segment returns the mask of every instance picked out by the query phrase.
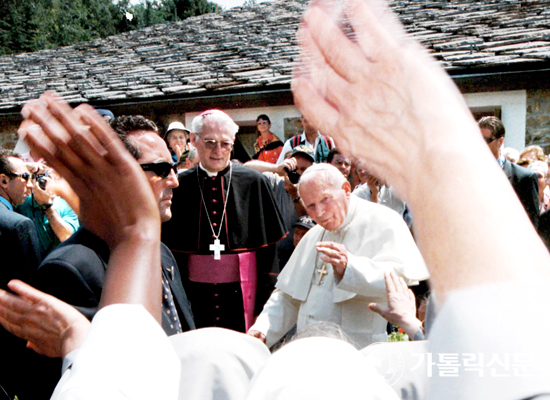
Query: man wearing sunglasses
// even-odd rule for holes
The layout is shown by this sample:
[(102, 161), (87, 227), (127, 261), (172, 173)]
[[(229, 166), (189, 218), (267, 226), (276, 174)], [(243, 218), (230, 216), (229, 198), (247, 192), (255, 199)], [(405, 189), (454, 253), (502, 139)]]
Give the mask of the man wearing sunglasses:
[[(99, 303), (105, 270), (109, 255), (109, 250), (106, 244), (84, 229), (80, 229), (77, 233), (52, 252), (40, 265), (34, 281), (36, 287), (74, 306), (90, 319), (95, 315)], [(130, 152), (137, 160), (146, 175), (157, 200), (161, 221), (170, 220), (173, 190), (179, 185), (168, 147), (159, 135), (155, 124), (141, 116), (122, 116), (114, 119), (111, 124)], [(162, 255), (164, 279), (168, 291), (165, 295), (174, 300), (163, 304), (163, 327), (168, 335), (195, 328), (186, 296), (182, 286), (177, 265), (168, 249), (162, 245)]]
[[(38, 288), (70, 304), (91, 320), (97, 311), (103, 287), (105, 274), (110, 252), (106, 243), (90, 232), (82, 228), (50, 253), (41, 264), (32, 283)], [(161, 222), (171, 219), (172, 192), (179, 184), (167, 145), (159, 135), (155, 124), (141, 116), (119, 116), (112, 121), (111, 125), (131, 153), (141, 166), (151, 187), (158, 206)], [(161, 244), (161, 260), (163, 271), (162, 327), (168, 336), (195, 328), (192, 313), (181, 280), (176, 262), (167, 247)], [(43, 372), (52, 369), (56, 374), (47, 380), (49, 396), (60, 376), (60, 369), (42, 367)], [(45, 393), (41, 398), (47, 398)]]
[[(6, 150), (0, 150), (0, 252), (1, 256), (0, 267), (0, 288), (7, 291), (7, 283), (12, 279), (19, 279), (29, 282), (40, 262), (38, 250), (38, 239), (33, 222), (28, 218), (14, 211), (14, 206), (22, 204), (30, 193), (32, 187), (31, 176), (24, 163), (17, 154)], [(0, 352), (3, 360), (8, 360), (9, 365), (0, 376), (0, 384), (11, 393), (24, 376), (20, 372), (25, 370), (25, 354), (32, 351), (26, 349), (26, 341), (19, 339), (0, 327)], [(28, 377), (24, 377), (28, 383)]]
[[(77, 232), (49, 254), (40, 265), (32, 281), (37, 288), (58, 298), (73, 306), (90, 320), (97, 313), (110, 253), (109, 248), (105, 242), (82, 227)], [(140, 116), (123, 116), (113, 119), (111, 125), (132, 155), (141, 166), (153, 191), (159, 209), (160, 221), (165, 221), (171, 218), (172, 190), (178, 186), (178, 181), (168, 148), (160, 136), (154, 123)], [(195, 328), (190, 306), (184, 291), (176, 262), (167, 247), (161, 244), (162, 282), (163, 287), (162, 318), (162, 327), (168, 336)], [(40, 381), (29, 398), (49, 398), (61, 374), (61, 360), (35, 356), (32, 363), (32, 371)]]
[(162, 240), (172, 251), (180, 267), (185, 288), (191, 302), (197, 327), (216, 326), (243, 332), (253, 323), (273, 289), (274, 280), (270, 274), (278, 271), (275, 243), (285, 235), (281, 214), (275, 203), (269, 184), (261, 174), (248, 168), (230, 162), (231, 153), (238, 127), (227, 114), (219, 110), (209, 110), (196, 117), (192, 123), (191, 143), (196, 147), (199, 157), (199, 165), (180, 173), (180, 185), (174, 192), (173, 218), (164, 224), (162, 230)]
[(498, 161), (500, 166), (503, 170), (514, 189), (525, 210), (530, 218), (535, 228), (538, 226), (539, 214), (538, 187), (538, 179), (536, 174), (507, 160), (501, 153), (501, 149), (505, 135), (505, 128), (502, 122), (499, 118), (492, 116), (488, 116), (480, 119), (478, 123), (480, 129), (483, 137), (493, 155)]
[(16, 278), (28, 281), (40, 262), (38, 250), (38, 241), (36, 231), (31, 220), (14, 211), (14, 207), (23, 203), (32, 190), (31, 176), (24, 162), (14, 153), (4, 150), (0, 150), (0, 249), (2, 256), (2, 268), (0, 268), (0, 287), (5, 289), (8, 280)]

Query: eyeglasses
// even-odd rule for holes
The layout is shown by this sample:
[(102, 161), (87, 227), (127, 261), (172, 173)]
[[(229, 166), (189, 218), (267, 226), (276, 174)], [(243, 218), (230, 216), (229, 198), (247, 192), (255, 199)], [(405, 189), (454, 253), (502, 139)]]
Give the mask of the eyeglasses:
[(9, 176), (22, 178), (24, 180), (28, 182), (31, 177), (31, 174), (29, 173), (18, 174), (14, 173), (8, 173), (10, 174), (5, 174)]
[(489, 137), (484, 137), (484, 141), (485, 140), (487, 144), (491, 144), (493, 141), (498, 140), (498, 138), (493, 136)]
[(141, 168), (145, 171), (150, 171), (154, 173), (158, 176), (164, 179), (168, 178), (172, 169), (177, 175), (177, 168), (176, 164), (171, 163), (163, 161), (163, 162), (150, 163), (140, 164)]
[(257, 125), (265, 125), (270, 123), (267, 121), (259, 121), (258, 120)]
[(233, 144), (234, 143), (225, 141), (223, 142), (219, 142), (214, 140), (208, 139), (202, 139), (204, 143), (206, 148), (209, 150), (215, 150), (219, 144), (222, 150), (225, 151), (229, 151), (233, 148)]

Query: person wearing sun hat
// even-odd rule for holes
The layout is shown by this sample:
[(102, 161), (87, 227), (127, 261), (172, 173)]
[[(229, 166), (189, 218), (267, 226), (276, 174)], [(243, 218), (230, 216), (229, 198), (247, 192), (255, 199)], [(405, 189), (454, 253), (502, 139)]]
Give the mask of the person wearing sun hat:
[(189, 144), (189, 135), (190, 131), (185, 127), (183, 123), (176, 121), (169, 124), (168, 128), (165, 132), (164, 139), (166, 141), (172, 155), (172, 161), (177, 163), (184, 151), (189, 150), (193, 147)]

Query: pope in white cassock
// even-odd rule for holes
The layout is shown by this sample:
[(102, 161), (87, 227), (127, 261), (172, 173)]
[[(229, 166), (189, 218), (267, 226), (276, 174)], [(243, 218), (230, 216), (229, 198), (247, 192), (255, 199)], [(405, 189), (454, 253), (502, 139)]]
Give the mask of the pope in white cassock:
[(406, 224), (396, 212), (384, 206), (369, 202), (352, 195), (350, 185), (336, 168), (328, 164), (318, 164), (311, 167), (302, 175), (299, 185), (299, 193), (309, 214), (318, 224), (304, 236), (278, 278), (276, 288), (248, 333), (262, 340), (270, 347), (286, 334), (297, 323), (298, 329), (312, 322), (327, 321), (338, 324), (359, 349), (374, 342), (387, 341), (386, 327), (387, 321), (367, 307), (370, 302), (386, 304), (384, 272), (395, 271), (411, 284), (428, 278), (428, 271)]

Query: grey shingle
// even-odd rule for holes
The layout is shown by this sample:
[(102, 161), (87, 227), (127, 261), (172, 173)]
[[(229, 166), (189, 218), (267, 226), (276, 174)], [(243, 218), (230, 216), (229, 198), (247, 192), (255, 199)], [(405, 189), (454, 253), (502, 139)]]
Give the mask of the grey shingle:
[[(110, 101), (129, 99), (160, 99), (166, 96), (209, 92), (254, 90), (274, 85), (289, 85), (294, 61), (298, 59), (296, 33), (307, 2), (302, 0), (275, 0), (260, 5), (230, 9), (221, 13), (189, 18), (183, 21), (163, 24), (106, 38), (50, 50), (0, 57), (0, 110), (7, 110), (15, 107), (46, 89), (54, 89), (71, 102)], [(464, 73), (492, 67), (501, 68), (524, 64), (546, 66), (550, 57), (550, 8), (547, 0), (398, 0), (388, 2), (399, 16), (410, 34), (423, 43), (449, 73)]]

